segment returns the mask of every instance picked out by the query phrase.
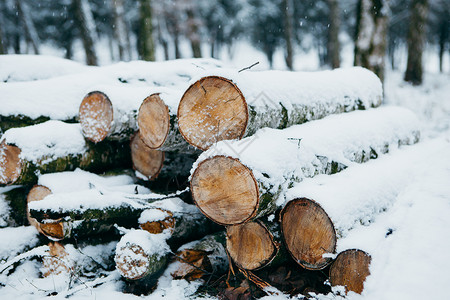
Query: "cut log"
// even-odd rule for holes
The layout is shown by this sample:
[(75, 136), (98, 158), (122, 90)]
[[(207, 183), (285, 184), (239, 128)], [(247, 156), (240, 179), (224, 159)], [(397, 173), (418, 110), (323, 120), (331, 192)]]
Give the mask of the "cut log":
[(72, 170), (78, 167), (91, 171), (100, 172), (108, 168), (117, 167), (131, 167), (129, 144), (113, 143), (103, 143), (95, 145), (84, 140), (79, 124), (69, 124), (58, 121), (49, 121), (44, 123), (28, 127), (9, 129), (3, 136), (0, 146), (0, 184), (31, 184), (36, 183), (38, 174)]
[(209, 235), (198, 241), (191, 242), (180, 247), (175, 255), (176, 261), (168, 267), (172, 276), (176, 279), (184, 279), (190, 281), (199, 279), (205, 276), (214, 274), (217, 277), (226, 272), (229, 263), (227, 254), (225, 248), (226, 241), (225, 236), (225, 232), (222, 231), (212, 235)]
[(163, 151), (152, 149), (147, 146), (142, 140), (138, 131), (131, 139), (131, 144), (130, 144), (133, 167), (136, 171), (139, 178), (146, 180), (153, 180), (157, 178), (163, 166), (165, 156)]
[(400, 193), (413, 182), (420, 170), (428, 169), (433, 158), (440, 157), (450, 149), (448, 143), (441, 141), (432, 141), (410, 146), (362, 165), (357, 165), (331, 176), (320, 176), (306, 180), (293, 186), (286, 194), (287, 199), (296, 199), (287, 203), (280, 216), (283, 238), (287, 248), (294, 260), (304, 267), (311, 269), (321, 269), (331, 262), (331, 254), (343, 247), (349, 248), (365, 246), (363, 242), (346, 244), (346, 237), (350, 231), (363, 225), (369, 225), (375, 221), (378, 215), (392, 207)]
[(288, 72), (276, 71), (254, 72), (240, 72), (228, 70), (218, 70), (211, 76), (206, 76), (198, 80), (187, 89), (180, 102), (178, 109), (178, 119), (179, 129), (184, 138), (192, 145), (200, 149), (205, 150), (218, 141), (237, 139), (252, 135), (260, 128), (266, 127), (283, 129), (292, 125), (322, 118), (328, 115), (379, 106), (382, 101), (382, 85), (377, 76), (368, 70), (361, 68), (350, 68), (330, 71), (312, 72)]
[[(60, 225), (56, 225), (52, 226), (51, 224), (44, 224), (39, 223), (36, 219), (31, 217), (28, 206), (30, 202), (43, 200), (44, 198), (52, 193), (50, 189), (44, 186), (40, 185), (35, 185), (29, 192), (27, 198), (26, 213), (29, 224), (33, 226), (37, 229), (39, 233), (44, 234), (41, 228), (41, 224), (42, 226), (43, 224), (47, 231), (62, 231), (62, 229), (60, 229)], [(53, 230), (49, 229), (52, 227), (57, 227)]]
[(183, 138), (178, 129), (178, 124), (176, 118), (176, 110), (182, 94), (175, 91), (166, 90), (165, 92), (151, 95), (145, 99), (139, 109), (137, 120), (139, 127), (141, 138), (148, 147), (165, 151), (171, 151), (194, 152), (195, 148), (191, 147)]
[(323, 256), (326, 254), (334, 253), (336, 249), (336, 234), (334, 226), (332, 222), (322, 207), (313, 201), (305, 198), (291, 200), (281, 212), (281, 219), (282, 233), (287, 249), (296, 262), (306, 269), (313, 270), (317, 270), (325, 268), (332, 261), (331, 257)]
[(355, 112), (331, 117), (282, 130), (264, 129), (253, 136), (240, 141), (221, 141), (212, 148), (202, 154), (192, 168), (191, 188), (192, 196), (199, 209), (210, 219), (220, 224), (227, 225), (240, 224), (273, 212), (284, 203), (284, 192), (294, 183), (319, 174), (330, 174), (335, 173), (354, 163), (361, 163), (403, 145), (415, 143), (419, 138), (418, 120), (411, 112), (402, 108), (387, 107), (361, 112)]
[(371, 256), (362, 250), (356, 249), (351, 249), (342, 252), (337, 256), (330, 269), (330, 282), (332, 286), (344, 286), (346, 293), (350, 291), (361, 294), (364, 288), (364, 282), (366, 278), (370, 273), (369, 267), (371, 262)]
[(68, 274), (74, 271), (74, 263), (69, 259), (69, 255), (62, 244), (58, 242), (51, 242), (48, 244), (49, 250), (49, 256), (42, 256), (42, 268), (43, 268), (42, 272), (44, 277), (47, 277), (55, 275), (64, 274)]
[(279, 225), (275, 222), (258, 220), (237, 225), (227, 227), (227, 237), (226, 248), (231, 258), (238, 268), (249, 271), (257, 270), (269, 265), (273, 266), (286, 260), (287, 256), (281, 243), (279, 231)]

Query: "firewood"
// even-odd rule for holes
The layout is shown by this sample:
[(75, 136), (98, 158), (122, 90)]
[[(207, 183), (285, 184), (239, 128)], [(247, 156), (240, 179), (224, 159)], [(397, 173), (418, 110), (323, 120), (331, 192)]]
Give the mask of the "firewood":
[(332, 264), (330, 270), (330, 282), (332, 286), (344, 286), (346, 293), (350, 291), (361, 294), (364, 288), (364, 284), (366, 277), (371, 274), (369, 268), (371, 261), (371, 256), (367, 253), (358, 249), (350, 249), (340, 253)]
[(131, 139), (131, 144), (130, 144), (133, 167), (138, 173), (138, 177), (147, 180), (153, 180), (157, 178), (163, 166), (165, 156), (163, 151), (152, 149), (145, 144), (142, 140), (138, 131)]
[(377, 76), (368, 70), (360, 68), (315, 72), (285, 72), (281, 71), (247, 72), (238, 72), (234, 70), (223, 71), (219, 70), (212, 75), (203, 77), (190, 86), (184, 94), (178, 108), (178, 119), (179, 129), (184, 138), (192, 145), (200, 149), (205, 150), (218, 141), (237, 139), (252, 135), (260, 128), (266, 127), (283, 129), (292, 125), (322, 118), (328, 115), (379, 106), (382, 101), (382, 85)]
[(222, 141), (201, 155), (193, 167), (191, 182), (192, 197), (199, 208), (207, 217), (222, 225), (240, 224), (273, 212), (284, 203), (284, 194), (288, 187), (307, 178), (320, 174), (333, 174), (356, 162), (361, 163), (400, 146), (417, 142), (419, 137), (418, 122), (415, 116), (408, 110), (392, 107), (360, 112), (354, 112), (343, 115), (335, 116), (282, 130), (265, 129), (254, 136), (240, 141)]
[(0, 228), (5, 227), (16, 227), (28, 224), (26, 206), (26, 201), (28, 193), (30, 189), (28, 186), (20, 186), (16, 187), (10, 187), (0, 188)]
[(4, 133), (0, 146), (0, 185), (11, 184), (34, 184), (37, 180), (38, 174), (50, 173), (69, 170), (73, 170), (78, 167), (91, 171), (100, 172), (108, 168), (117, 167), (127, 167), (131, 165), (129, 145), (125, 143), (118, 143), (112, 142), (95, 144), (84, 141), (79, 124), (69, 124), (58, 121), (49, 121), (44, 123), (28, 127), (11, 129)]

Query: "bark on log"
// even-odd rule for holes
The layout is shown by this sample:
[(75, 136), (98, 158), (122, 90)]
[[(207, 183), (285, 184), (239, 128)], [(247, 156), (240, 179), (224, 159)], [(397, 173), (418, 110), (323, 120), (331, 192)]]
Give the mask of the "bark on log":
[(26, 203), (27, 195), (29, 191), (29, 187), (25, 186), (16, 187), (0, 188), (0, 228), (5, 227), (16, 227), (26, 225), (28, 224), (26, 207)]
[(400, 146), (417, 142), (419, 137), (418, 122), (415, 116), (408, 110), (391, 107), (362, 112), (354, 112), (280, 130), (263, 130), (252, 137), (239, 141), (225, 141), (218, 143), (212, 148), (202, 154), (192, 168), (191, 188), (192, 196), (197, 206), (208, 218), (222, 225), (240, 224), (273, 212), (284, 203), (284, 192), (294, 183), (319, 174), (330, 174), (338, 172), (354, 162), (361, 163)]
[(129, 145), (118, 143), (103, 143), (95, 145), (84, 140), (79, 124), (69, 124), (57, 121), (49, 121), (45, 123), (23, 128), (11, 129), (3, 134), (3, 139), (0, 143), (0, 185), (13, 184), (31, 184), (36, 182), (38, 174), (72, 170), (78, 167), (87, 170), (98, 172), (114, 167), (127, 167), (131, 166), (129, 151)]
[[(397, 198), (405, 188), (415, 182), (417, 174), (421, 174), (420, 170), (428, 169), (436, 162), (436, 158), (449, 151), (449, 145), (442, 141), (420, 143), (413, 146), (406, 147), (388, 156), (383, 157), (364, 165), (358, 165), (331, 176), (323, 176), (306, 180), (292, 187), (286, 194), (287, 199), (297, 199), (287, 203), (281, 214), (281, 223), (283, 238), (288, 249), (295, 261), (306, 268), (319, 269), (324, 267), (331, 262), (331, 255), (345, 243), (346, 237), (350, 231), (363, 225), (369, 225), (374, 222), (379, 214), (387, 210), (393, 206)], [(352, 243), (350, 247), (364, 247), (364, 244)]]
[(322, 118), (328, 115), (379, 106), (382, 101), (382, 86), (378, 78), (370, 71), (360, 68), (354, 68), (310, 73), (272, 71), (256, 72), (216, 71), (214, 75), (201, 78), (189, 87), (180, 101), (178, 109), (178, 118), (179, 130), (188, 143), (200, 149), (205, 150), (218, 141), (225, 140), (239, 139), (254, 134), (259, 128), (266, 127), (283, 129), (292, 125)]
[(344, 286), (346, 293), (350, 291), (361, 294), (364, 288), (364, 284), (366, 277), (371, 274), (369, 268), (371, 261), (371, 256), (362, 250), (356, 249), (350, 249), (340, 253), (331, 266), (330, 271), (330, 282), (332, 286)]
[(204, 237), (203, 239), (186, 244), (179, 248), (175, 256), (177, 260), (168, 267), (172, 276), (176, 279), (184, 279), (190, 281), (198, 279), (208, 275), (215, 275), (217, 276), (225, 273), (228, 267), (228, 257), (225, 248), (226, 240), (224, 230), (215, 234)]
[(227, 237), (226, 248), (231, 258), (238, 268), (249, 271), (254, 271), (269, 266), (274, 266), (280, 264), (286, 260), (287, 255), (281, 241), (281, 237), (279, 233), (280, 228), (278, 222), (269, 222), (266, 218), (263, 220), (258, 220), (245, 223), (246, 224), (235, 225), (227, 227)]

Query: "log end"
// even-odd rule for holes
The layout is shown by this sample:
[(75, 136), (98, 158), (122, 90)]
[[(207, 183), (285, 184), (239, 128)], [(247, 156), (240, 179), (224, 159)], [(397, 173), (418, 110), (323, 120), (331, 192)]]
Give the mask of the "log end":
[(150, 267), (150, 259), (141, 246), (134, 244), (127, 244), (126, 246), (119, 249), (116, 253), (115, 259), (116, 267), (121, 275), (125, 278), (131, 280), (137, 280), (141, 278), (145, 277)]
[(249, 116), (247, 104), (243, 95), (237, 86), (231, 81), (225, 78), (216, 76), (208, 76), (197, 81), (188, 88), (180, 101), (177, 114), (179, 129), (184, 138), (192, 145), (200, 149), (205, 150), (215, 143), (222, 140), (241, 139), (245, 133), (247, 126)]
[(250, 169), (245, 166), (236, 159), (230, 157), (220, 156), (216, 156), (205, 160), (200, 163), (192, 176), (191, 183), (191, 188), (192, 196), (196, 204), (203, 213), (209, 218), (215, 222), (224, 225), (233, 225), (243, 223), (255, 216), (259, 201), (259, 191), (257, 183)]
[(16, 182), (19, 178), (21, 174), (22, 168), (22, 162), (20, 158), (21, 149), (19, 147), (12, 145), (8, 145), (4, 140), (0, 145), (0, 184), (12, 184)]
[(63, 245), (58, 242), (51, 242), (48, 244), (49, 248), (49, 256), (44, 256), (42, 261), (43, 265), (43, 276), (48, 277), (53, 275), (66, 274), (70, 273), (72, 267), (68, 260), (69, 255), (66, 251)]
[(169, 110), (167, 106), (158, 94), (152, 94), (143, 101), (139, 109), (137, 120), (140, 132), (141, 138), (146, 145), (152, 149), (158, 149), (163, 145), (168, 135), (170, 127), (170, 119)]
[(229, 254), (232, 259), (239, 268), (247, 270), (256, 270), (263, 267), (272, 261), (278, 252), (278, 248), (272, 235), (262, 223), (258, 222), (249, 222), (245, 224), (231, 226), (227, 228), (227, 238), (226, 247)]
[(57, 220), (46, 220), (47, 222), (39, 224), (42, 234), (46, 236), (48, 238), (52, 240), (57, 241), (63, 240), (66, 237), (68, 229), (65, 226), (65, 222), (63, 222), (61, 218)]
[(354, 249), (350, 249), (340, 253), (336, 258), (336, 259), (331, 266), (330, 271), (330, 282), (332, 286), (344, 286), (347, 294), (348, 290), (361, 294), (363, 290), (366, 277), (370, 274), (369, 268), (371, 261), (371, 256), (362, 250)]
[[(172, 212), (165, 210), (157, 208), (153, 208), (155, 209), (148, 209), (151, 210), (157, 210), (162, 212), (164, 216), (162, 219), (147, 221), (140, 223), (140, 228), (152, 234), (157, 234), (161, 233), (165, 230), (168, 229), (172, 231), (173, 232), (175, 225), (176, 222)], [(143, 215), (146, 212), (144, 211)]]
[(165, 156), (163, 151), (152, 149), (147, 146), (142, 140), (139, 131), (132, 137), (130, 146), (132, 161), (134, 169), (147, 178), (151, 180), (155, 179), (159, 174), (162, 168)]
[[(29, 203), (33, 201), (39, 201), (44, 199), (44, 198), (52, 193), (50, 189), (44, 186), (40, 185), (35, 185), (29, 192), (27, 196), (27, 204)], [(31, 217), (29, 210), (27, 205), (27, 218), (29, 222), (29, 224), (33, 226), (42, 234), (43, 234), (41, 227), (41, 223), (39, 223), (36, 219)]]
[(106, 94), (98, 91), (95, 91), (88, 93), (82, 101), (79, 108), (79, 121), (81, 125), (83, 134), (87, 139), (95, 143), (102, 141), (106, 138), (110, 131), (113, 121), (113, 106)]
[(320, 205), (313, 201), (305, 198), (301, 198), (290, 201), (281, 212), (281, 223), (282, 235), (288, 250), (295, 261), (303, 267), (310, 270), (319, 270), (324, 268), (331, 263), (332, 259), (329, 257), (324, 257), (325, 254), (334, 253), (336, 248), (336, 234), (334, 226), (329, 217)]

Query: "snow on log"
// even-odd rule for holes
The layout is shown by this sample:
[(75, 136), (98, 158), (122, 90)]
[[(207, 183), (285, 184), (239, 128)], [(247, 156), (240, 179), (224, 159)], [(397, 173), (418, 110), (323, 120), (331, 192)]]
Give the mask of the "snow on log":
[(112, 167), (126, 167), (131, 165), (130, 158), (129, 145), (110, 142), (95, 145), (84, 140), (79, 124), (69, 124), (58, 121), (48, 121), (44, 123), (27, 127), (10, 129), (3, 135), (0, 144), (0, 184), (27, 184), (36, 182), (38, 174), (50, 173), (69, 170), (73, 170), (78, 167), (88, 170), (99, 172)]
[(168, 268), (174, 279), (183, 279), (190, 281), (202, 278), (204, 276), (212, 274), (219, 275), (225, 273), (229, 265), (228, 258), (225, 248), (226, 241), (225, 234), (222, 230), (221, 232), (206, 236), (200, 240), (191, 242), (180, 247), (175, 255), (176, 259)]
[(19, 227), (14, 227), (2, 228), (0, 231), (0, 240), (3, 241), (0, 245), (0, 264), (22, 253), (31, 249), (39, 244), (39, 235), (33, 227), (29, 226), (21, 226)]
[(361, 163), (404, 145), (417, 142), (419, 138), (418, 121), (412, 112), (398, 107), (385, 107), (366, 111), (359, 111), (334, 116), (281, 130), (265, 129), (257, 132), (254, 136), (238, 141), (222, 141), (202, 154), (192, 168), (191, 188), (192, 196), (196, 204), (205, 215), (217, 223), (227, 225), (239, 224), (270, 213), (285, 203), (284, 193), (293, 183), (322, 173), (329, 174), (335, 173), (355, 163)]
[(227, 227), (226, 235), (227, 235), (226, 247), (229, 254), (234, 263), (241, 269), (251, 271), (260, 269), (269, 265), (273, 266), (286, 260), (287, 256), (283, 246), (281, 242), (280, 229), (279, 225), (275, 222), (270, 222), (265, 218), (259, 220), (248, 222), (244, 224), (235, 225)]
[[(22, 82), (0, 83), (0, 93), (2, 97), (2, 104), (0, 108), (0, 132), (15, 127), (21, 127), (44, 122), (50, 120), (75, 121), (78, 115), (80, 102), (87, 93), (93, 91), (94, 86), (103, 85), (138, 86), (167, 87), (185, 85), (201, 70), (221, 67), (221, 62), (213, 59), (181, 59), (162, 62), (147, 62), (143, 61), (121, 62), (113, 65), (101, 67), (90, 67), (84, 72), (28, 82)], [(63, 69), (60, 65), (54, 65), (54, 68)]]
[(184, 138), (192, 145), (200, 149), (205, 150), (218, 141), (238, 139), (252, 135), (259, 129), (265, 127), (282, 129), (292, 125), (322, 118), (328, 115), (379, 106), (382, 101), (382, 85), (378, 77), (368, 70), (358, 67), (344, 69), (338, 69), (331, 71), (309, 72), (266, 71), (260, 72), (238, 72), (234, 70), (219, 70), (209, 73), (191, 85), (183, 95), (178, 108), (178, 121), (179, 129)]
[(8, 187), (0, 188), (0, 228), (11, 226), (12, 227), (22, 226), (28, 224), (27, 218), (26, 205), (26, 201), (27, 195), (29, 191), (29, 187), (23, 186), (12, 186)]
[(68, 274), (74, 271), (74, 262), (70, 258), (69, 254), (61, 243), (57, 242), (49, 242), (48, 247), (49, 247), (49, 251), (48, 255), (42, 257), (42, 273), (45, 278), (50, 276), (62, 274)]
[(332, 286), (344, 286), (346, 293), (350, 291), (361, 294), (364, 288), (364, 282), (366, 278), (370, 273), (369, 267), (371, 262), (371, 256), (362, 250), (356, 249), (350, 249), (340, 253), (332, 264), (329, 272), (330, 274), (330, 282)]
[[(288, 190), (286, 198), (296, 200), (289, 201), (283, 209), (280, 215), (283, 238), (287, 248), (294, 260), (302, 266), (311, 269), (321, 269), (331, 263), (333, 254), (352, 229), (362, 225), (368, 225), (374, 222), (379, 214), (391, 208), (394, 204), (399, 194), (412, 183), (422, 170), (427, 169), (429, 158), (442, 156), (448, 149), (448, 143), (441, 141), (432, 141), (410, 146), (361, 165), (357, 165), (331, 176), (321, 175), (314, 178), (307, 179)], [(352, 245), (359, 248), (358, 244)]]

